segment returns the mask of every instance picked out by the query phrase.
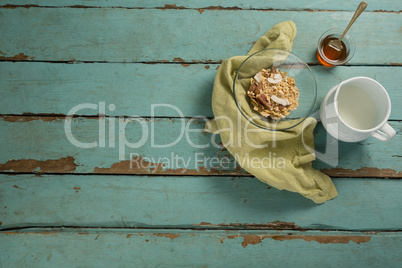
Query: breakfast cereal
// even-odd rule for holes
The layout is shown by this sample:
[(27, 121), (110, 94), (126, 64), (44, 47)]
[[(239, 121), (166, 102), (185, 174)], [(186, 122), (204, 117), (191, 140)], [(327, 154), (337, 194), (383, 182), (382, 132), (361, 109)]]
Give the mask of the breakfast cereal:
[(251, 80), (251, 85), (248, 90), (247, 93), (250, 98), (255, 111), (259, 112), (262, 116), (271, 118), (277, 120), (286, 117), (293, 110), (298, 108), (299, 90), (296, 86), (294, 78), (287, 75), (287, 73), (273, 67), (270, 69), (261, 69)]

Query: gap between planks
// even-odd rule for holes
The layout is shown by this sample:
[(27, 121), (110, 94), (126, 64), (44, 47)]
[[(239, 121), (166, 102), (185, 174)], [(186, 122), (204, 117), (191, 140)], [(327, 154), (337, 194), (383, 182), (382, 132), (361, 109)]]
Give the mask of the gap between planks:
[[(99, 115), (77, 115), (75, 114), (71, 115), (65, 114), (33, 113), (23, 113), (21, 114), (0, 114), (0, 118), (6, 121), (19, 122), (17, 121), (24, 122), (23, 118), (26, 117), (30, 118), (29, 121), (38, 120), (42, 117), (47, 118), (53, 118), (48, 120), (45, 119), (44, 121), (51, 121), (59, 119), (72, 118), (80, 118), (95, 119), (102, 118), (100, 119), (107, 118), (112, 118), (131, 119), (129, 118), (138, 119), (138, 118), (145, 119), (153, 120), (162, 119), (205, 119), (210, 120), (214, 117), (206, 116), (194, 116), (190, 117), (190, 116), (186, 117), (186, 116), (182, 117), (178, 116), (136, 116), (116, 115), (110, 116), (112, 115), (97, 114)], [(401, 122), (402, 119), (390, 119), (387, 121), (396, 122)], [(23, 119), (22, 121), (19, 120)]]
[[(162, 173), (100, 173), (70, 173), (62, 172), (58, 173), (52, 172), (34, 172), (36, 171), (28, 172), (14, 172), (0, 171), (0, 174), (12, 176), (23, 175), (34, 175), (38, 177), (55, 175), (60, 176), (71, 176), (69, 175), (78, 176), (120, 176), (141, 177), (145, 176), (150, 177), (205, 177), (214, 177), (218, 176), (220, 178), (254, 178), (254, 176), (248, 173), (217, 174), (213, 173), (202, 173), (196, 174), (180, 173), (176, 174)], [(396, 176), (397, 177), (388, 176), (372, 176), (360, 177), (352, 176), (345, 174), (336, 175), (334, 174), (330, 174), (328, 175), (326, 170), (322, 170), (320, 171), (329, 176), (333, 179), (346, 179), (350, 178), (357, 179), (375, 179), (394, 180), (398, 180), (402, 179), (402, 177)], [(402, 156), (394, 156), (397, 157), (402, 157)]]
[[(4, 56), (0, 56), (0, 62), (27, 62), (38, 63), (71, 64), (94, 64), (92, 63), (101, 64), (146, 64), (150, 65), (159, 64), (179, 64), (185, 67), (198, 64), (203, 65), (219, 65), (215, 67), (218, 68), (223, 61), (224, 60), (214, 61), (210, 60), (204, 61), (195, 60), (189, 61), (185, 61), (180, 58), (176, 58), (172, 60), (148, 61), (139, 61), (131, 62), (123, 61), (125, 62), (113, 61), (108, 61), (104, 60), (100, 61), (83, 61), (75, 59), (60, 61), (62, 60), (53, 60), (55, 61), (47, 60), (36, 60), (32, 57), (27, 56), (22, 53), (19, 54), (14, 56), (8, 57)], [(353, 64), (348, 63), (342, 67), (401, 67), (402, 63), (376, 64)], [(310, 66), (321, 66), (321, 64), (317, 62), (308, 62), (307, 64)]]
[[(4, 9), (27, 8), (79, 8), (83, 9), (92, 8), (102, 8), (125, 9), (148, 9), (171, 10), (197, 10), (201, 14), (205, 11), (260, 11), (264, 12), (269, 11), (291, 11), (318, 12), (350, 12), (350, 10), (322, 9), (296, 8), (287, 9), (275, 8), (247, 8), (235, 6), (230, 7), (216, 6), (211, 6), (196, 8), (191, 8), (182, 6), (178, 6), (175, 4), (166, 4), (162, 7), (136, 7), (114, 6), (109, 6), (105, 7), (99, 6), (81, 5), (63, 6), (50, 6), (33, 4), (19, 5), (8, 4), (0, 6), (0, 8)], [(398, 14), (402, 12), (402, 10), (397, 11), (383, 10), (374, 10), (372, 11), (365, 11), (367, 12), (394, 13)]]
[[(264, 225), (254, 224), (217, 224), (212, 227), (204, 227), (201, 225), (198, 227), (190, 227), (186, 226), (182, 227), (178, 226), (170, 227), (160, 226), (138, 227), (123, 227), (119, 226), (115, 227), (89, 226), (66, 226), (62, 225), (58, 226), (57, 225), (45, 226), (25, 226), (0, 229), (0, 233), (22, 231), (32, 229), (50, 229), (56, 231), (60, 229), (69, 230), (96, 229), (97, 230), (107, 230), (138, 231), (147, 231), (151, 230), (156, 232), (161, 231), (173, 231), (177, 230), (186, 231), (193, 231), (195, 232), (206, 231), (258, 231), (299, 232), (315, 231), (318, 232), (347, 232), (359, 234), (395, 233), (402, 232), (402, 229), (390, 230), (366, 229), (362, 230), (336, 229), (323, 229), (303, 228), (293, 225), (296, 227), (281, 228), (265, 227)], [(209, 226), (207, 222), (205, 226)]]

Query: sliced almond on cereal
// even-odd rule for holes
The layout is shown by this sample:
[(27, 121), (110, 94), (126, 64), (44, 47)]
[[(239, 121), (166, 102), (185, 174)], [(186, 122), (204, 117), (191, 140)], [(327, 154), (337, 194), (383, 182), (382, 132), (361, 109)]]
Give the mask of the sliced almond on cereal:
[(254, 77), (255, 81), (258, 81), (256, 82), (261, 83), (262, 79), (262, 74), (260, 70)]
[(271, 97), (272, 101), (273, 101), (284, 106), (288, 106), (290, 104), (288, 99), (284, 99), (280, 98), (275, 95), (272, 95)]
[(268, 82), (276, 84), (277, 83), (278, 83), (282, 81), (282, 76), (279, 74), (275, 74), (273, 78), (268, 78), (268, 80), (267, 78)]

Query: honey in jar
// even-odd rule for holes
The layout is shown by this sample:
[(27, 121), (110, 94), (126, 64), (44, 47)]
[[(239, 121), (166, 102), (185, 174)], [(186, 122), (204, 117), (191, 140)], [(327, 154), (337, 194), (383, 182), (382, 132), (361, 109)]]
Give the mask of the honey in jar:
[(348, 58), (349, 52), (346, 45), (342, 40), (341, 43), (341, 50), (339, 50), (331, 45), (329, 41), (339, 39), (328, 34), (321, 42), (318, 47), (317, 52), (317, 58), (322, 65), (326, 66), (331, 67), (345, 63), (347, 58)]

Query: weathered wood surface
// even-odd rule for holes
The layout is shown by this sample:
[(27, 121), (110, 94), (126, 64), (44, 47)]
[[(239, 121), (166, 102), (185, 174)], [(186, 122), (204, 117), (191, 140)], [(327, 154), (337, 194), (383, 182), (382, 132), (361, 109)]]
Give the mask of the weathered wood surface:
[[(285, 20), (292, 20), (296, 23), (299, 33), (296, 38), (293, 51), (308, 63), (317, 63), (315, 52), (318, 38), (325, 30), (347, 24), (353, 13), (349, 11), (324, 11), (310, 12), (288, 11), (228, 10), (208, 10), (202, 11), (190, 9), (179, 10), (169, 9), (125, 9), (103, 8), (56, 8), (19, 7), (15, 8), (0, 8), (0, 25), (7, 25), (7, 30), (2, 32), (2, 40), (0, 48), (3, 60), (69, 61), (128, 62), (218, 62), (235, 55), (245, 55), (254, 42), (275, 24)], [(389, 65), (402, 63), (402, 56), (400, 52), (402, 16), (398, 13), (388, 12), (366, 12), (359, 18), (358, 25), (371, 25), (375, 20), (375, 27), (352, 27), (350, 32), (355, 38), (357, 49), (353, 58), (350, 62), (351, 65)]]
[[(110, 7), (143, 8), (172, 9), (198, 9), (201, 13), (204, 10), (215, 10), (264, 9), (269, 10), (273, 9), (284, 10), (300, 10), (304, 11), (323, 10), (336, 10), (345, 11), (343, 10), (355, 11), (356, 7), (356, 3), (352, 1), (343, 2), (340, 6), (338, 2), (330, 1), (317, 1), (303, 0), (295, 1), (291, 0), (275, 1), (268, 1), (250, 0), (246, 2), (238, 0), (205, 0), (201, 1), (175, 0), (174, 2), (166, 4), (166, 1), (160, 0), (145, 1), (143, 0), (115, 0), (111, 1), (105, 0), (70, 0), (67, 2), (64, 0), (30, 0), (29, 5), (33, 6), (37, 5), (42, 6), (83, 8), (88, 7)], [(382, 12), (386, 11), (401, 12), (401, 4), (391, 0), (385, 0), (383, 1), (370, 1), (366, 11), (371, 11)], [(28, 4), (26, 0), (13, 0), (12, 2), (8, 0), (0, 0), (0, 6), (11, 8), (18, 5), (25, 6)]]
[[(66, 119), (65, 117), (2, 116), (0, 120), (3, 138), (1, 142), (0, 171), (7, 172), (68, 173), (134, 174), (209, 175), (246, 175), (244, 171), (236, 162), (226, 149), (221, 146), (219, 136), (203, 132), (205, 119), (157, 118), (150, 119), (144, 118), (110, 118), (100, 119), (96, 117)], [(373, 138), (357, 143), (339, 143), (339, 154), (330, 155), (333, 161), (339, 160), (336, 168), (319, 161), (314, 165), (331, 176), (374, 177), (402, 177), (402, 168), (400, 146), (402, 135), (398, 134), (390, 143), (385, 143)], [(315, 142), (318, 151), (325, 152), (327, 134), (322, 126), (318, 126)], [(401, 121), (389, 122), (396, 130), (401, 131)], [(71, 139), (67, 138), (65, 128), (71, 129)], [(77, 142), (84, 143), (86, 147), (76, 146)], [(101, 121), (105, 124), (103, 128)]]
[[(180, 117), (179, 112), (171, 108), (159, 107), (153, 110), (151, 105), (160, 103), (169, 104), (177, 108), (185, 117), (202, 116), (212, 117), (211, 100), (214, 77), (219, 64), (116, 64), (76, 64), (25, 62), (0, 62), (0, 85), (2, 96), (0, 100), (0, 114), (59, 114), (66, 115), (74, 106), (84, 103), (98, 104), (103, 101), (107, 106), (113, 103), (116, 107), (113, 111), (105, 109), (104, 114), (114, 116), (139, 116)], [(328, 90), (345, 79), (357, 76), (368, 76), (380, 82), (388, 90), (393, 106), (390, 119), (398, 120), (402, 118), (402, 110), (398, 108), (402, 100), (400, 92), (400, 81), (397, 77), (402, 77), (402, 68), (385, 66), (341, 67), (330, 69), (320, 66), (313, 66), (312, 69), (316, 77), (318, 93), (316, 110)], [(76, 111), (76, 115), (96, 115), (101, 112), (92, 108)]]
[[(231, 266), (283, 267), (306, 266), (341, 267), (397, 267), (402, 261), (399, 250), (402, 246), (401, 143), (401, 79), (402, 7), (399, 1), (373, 1), (350, 31), (357, 43), (356, 54), (348, 66), (327, 69), (317, 65), (315, 50), (317, 40), (323, 31), (333, 27), (345, 27), (357, 5), (352, 1), (292, 1), (192, 1), (180, 0), (175, 2), (126, 0), (52, 0), (0, 0), (0, 228), (0, 267), (33, 266), (38, 267), (97, 266), (180, 267)], [(317, 107), (327, 90), (341, 81), (354, 76), (369, 76), (381, 82), (389, 92), (393, 106), (390, 123), (399, 133), (390, 143), (382, 143), (373, 138), (354, 144), (339, 143), (339, 166), (333, 167), (316, 160), (314, 166), (332, 177), (339, 193), (338, 197), (319, 206), (297, 194), (272, 188), (243, 171), (215, 137), (216, 147), (212, 146), (211, 135), (201, 132), (205, 121), (191, 118), (197, 116), (213, 117), (210, 101), (214, 76), (221, 61), (231, 56), (245, 54), (259, 37), (275, 24), (285, 20), (294, 20), (299, 30), (292, 50), (311, 64), (317, 79), (318, 93)], [(72, 119), (72, 133), (80, 142), (98, 142), (94, 148), (78, 148), (69, 142), (65, 133), (66, 114), (75, 106), (87, 102), (98, 107), (104, 101), (106, 110), (86, 109), (77, 111), (78, 118)], [(160, 145), (175, 141), (184, 126), (198, 130), (169, 148), (155, 148), (150, 142)], [(316, 129), (315, 144), (319, 151), (325, 149), (326, 135), (320, 124)], [(144, 129), (148, 129), (147, 141), (137, 148), (118, 147), (125, 142), (135, 143), (141, 139)], [(178, 109), (157, 107), (152, 114), (151, 105), (158, 103), (170, 104)], [(197, 149), (188, 140), (196, 144), (210, 144), (207, 148)], [(99, 135), (99, 128), (104, 122), (106, 133)], [(118, 159), (122, 148), (125, 160)], [(130, 152), (136, 161), (129, 163)], [(170, 165), (160, 164), (169, 158)], [(209, 162), (226, 158), (225, 162)], [(107, 114), (105, 120), (97, 114)]]
[(394, 179), (389, 180), (345, 178), (333, 179), (340, 196), (319, 206), (298, 194), (272, 188), (252, 177), (237, 178), (233, 177), (164, 176), (66, 175), (48, 175), (36, 176), (32, 174), (7, 175), (0, 173), (0, 228), (4, 229), (41, 226), (95, 227), (165, 228), (232, 229), (347, 230), (359, 231), (402, 230), (402, 183)]
[(84, 267), (116, 266), (123, 267), (231, 267), (312, 267), (377, 267), (381, 266), (393, 267), (402, 261), (400, 253), (396, 248), (402, 248), (401, 233), (321, 232), (234, 231), (208, 231), (176, 230), (172, 231), (162, 230), (129, 230), (113, 229), (105, 230), (83, 229), (79, 230), (59, 229), (30, 229), (17, 232), (10, 232), (0, 233), (0, 239), (5, 242), (0, 245), (2, 253), (0, 263), (4, 267), (15, 266), (56, 267), (69, 267), (73, 266)]

